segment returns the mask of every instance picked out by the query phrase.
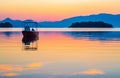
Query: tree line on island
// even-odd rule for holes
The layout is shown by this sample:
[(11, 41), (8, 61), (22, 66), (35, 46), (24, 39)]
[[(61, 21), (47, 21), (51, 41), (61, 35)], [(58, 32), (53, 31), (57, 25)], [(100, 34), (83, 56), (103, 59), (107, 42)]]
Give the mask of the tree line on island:
[(71, 23), (73, 24), (69, 27), (72, 28), (113, 28), (113, 26), (112, 25), (101, 21), (97, 22), (94, 22), (91, 21), (87, 22), (79, 22)]
[(7, 22), (3, 23), (0, 23), (0, 28), (8, 28), (13, 27), (11, 23)]

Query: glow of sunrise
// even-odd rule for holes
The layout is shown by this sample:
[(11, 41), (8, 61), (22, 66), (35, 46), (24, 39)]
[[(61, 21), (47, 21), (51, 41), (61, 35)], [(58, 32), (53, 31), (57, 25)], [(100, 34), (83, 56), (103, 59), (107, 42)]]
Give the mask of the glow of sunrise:
[(107, 13), (118, 14), (120, 13), (119, 9), (120, 5), (118, 4), (120, 4), (120, 0), (0, 0), (0, 20), (1, 20), (7, 17), (10, 17), (14, 19), (22, 19), (20, 20), (28, 19), (32, 19), (38, 21), (51, 21), (62, 20), (62, 19), (76, 16), (85, 15), (96, 14), (103, 13)]

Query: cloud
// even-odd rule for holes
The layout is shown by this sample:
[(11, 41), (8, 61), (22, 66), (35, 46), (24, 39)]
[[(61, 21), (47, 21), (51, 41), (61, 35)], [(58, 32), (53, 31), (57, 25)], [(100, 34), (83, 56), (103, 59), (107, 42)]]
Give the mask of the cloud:
[(79, 72), (75, 72), (71, 74), (73, 75), (101, 75), (105, 74), (105, 72), (101, 70), (95, 69), (90, 69), (85, 71)]
[(33, 63), (25, 65), (19, 65), (5, 64), (0, 64), (0, 76), (16, 76), (20, 75), (21, 72), (28, 70), (33, 70), (39, 68), (43, 66), (43, 63), (41, 62), (36, 62), (38, 63)]

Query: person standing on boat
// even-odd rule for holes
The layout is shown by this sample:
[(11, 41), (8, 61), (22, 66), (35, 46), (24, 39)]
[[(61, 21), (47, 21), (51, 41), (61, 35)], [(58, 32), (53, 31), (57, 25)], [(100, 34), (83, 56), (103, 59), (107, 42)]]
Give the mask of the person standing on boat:
[(35, 32), (35, 30), (36, 29), (32, 28), (32, 32)]

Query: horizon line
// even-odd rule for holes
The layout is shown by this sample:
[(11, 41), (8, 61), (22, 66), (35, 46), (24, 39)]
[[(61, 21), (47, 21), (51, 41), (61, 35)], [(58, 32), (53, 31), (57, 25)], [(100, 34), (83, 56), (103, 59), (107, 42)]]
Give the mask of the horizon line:
[[(44, 31), (53, 32), (51, 31), (56, 32), (63, 32), (67, 31), (74, 32), (100, 32), (107, 31), (105, 32), (109, 31), (107, 32), (112, 31), (120, 31), (120, 28), (38, 28), (35, 30), (41, 32), (39, 31)], [(24, 28), (0, 28), (0, 32), (20, 32), (24, 30)]]

